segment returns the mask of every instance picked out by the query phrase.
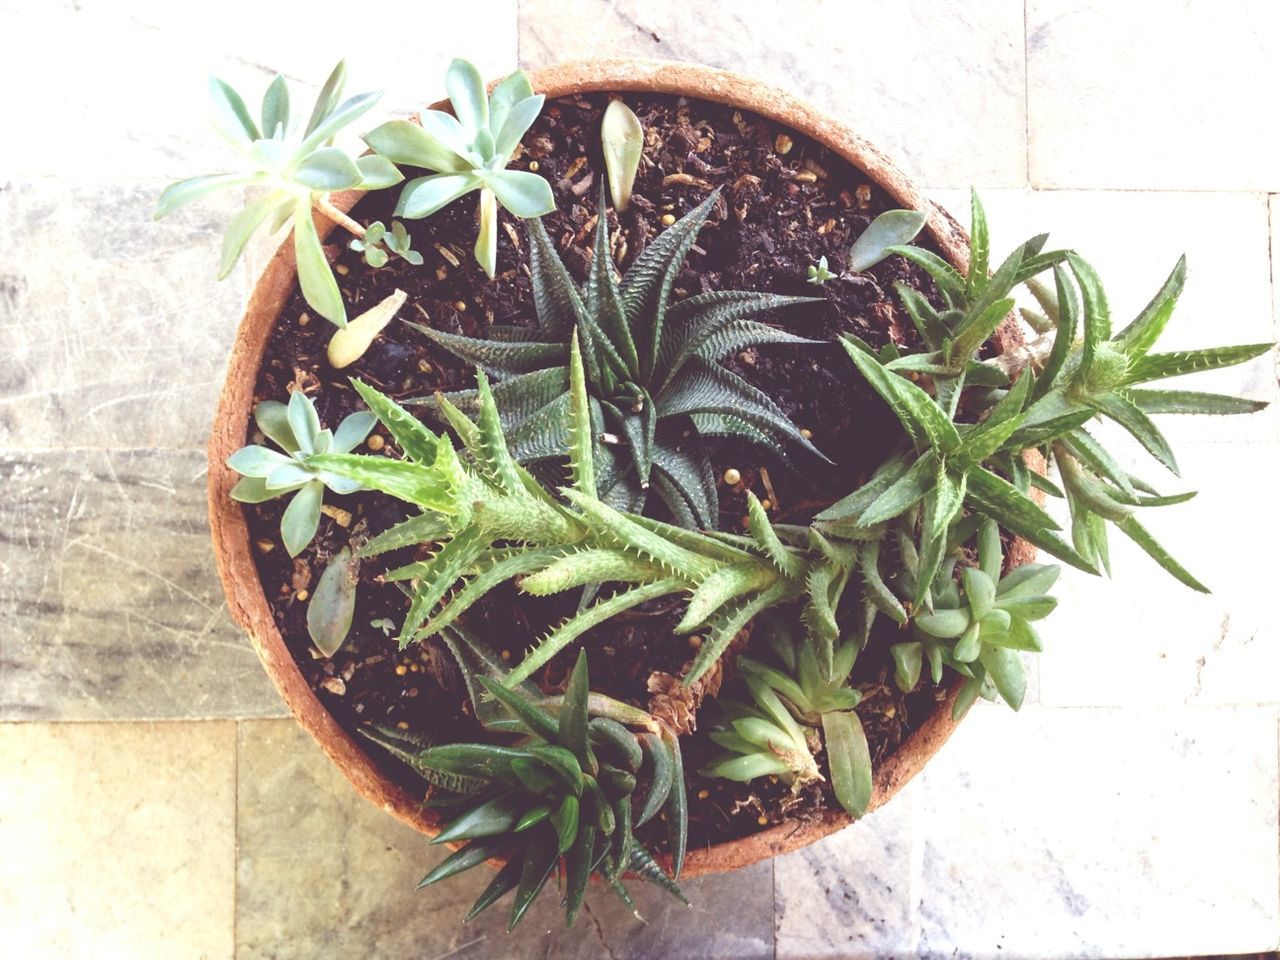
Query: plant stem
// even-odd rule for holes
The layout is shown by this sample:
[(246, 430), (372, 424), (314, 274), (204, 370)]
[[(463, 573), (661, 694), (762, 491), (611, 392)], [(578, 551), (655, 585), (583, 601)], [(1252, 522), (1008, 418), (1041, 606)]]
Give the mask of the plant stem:
[(326, 193), (315, 198), (314, 205), (327, 219), (345, 229), (354, 236), (361, 238), (365, 237), (366, 229), (362, 225), (332, 205)]

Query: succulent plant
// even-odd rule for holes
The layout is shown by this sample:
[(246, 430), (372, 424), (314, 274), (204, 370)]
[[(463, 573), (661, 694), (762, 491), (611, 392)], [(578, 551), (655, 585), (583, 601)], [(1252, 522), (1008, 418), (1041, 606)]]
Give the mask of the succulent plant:
[(617, 210), (621, 213), (628, 208), (635, 179), (643, 153), (644, 131), (634, 112), (619, 98), (610, 101), (605, 111), (601, 128), (601, 145), (606, 167), (610, 195)]
[(818, 645), (811, 634), (796, 639), (792, 623), (775, 614), (763, 617), (758, 630), (765, 638), (754, 645), (765, 646), (773, 653), (773, 663), (742, 655), (736, 661), (748, 699), (720, 698), (725, 722), (709, 736), (724, 752), (700, 770), (703, 775), (743, 781), (776, 774), (796, 790), (822, 778), (814, 754), (813, 743), (820, 728), (828, 760), (833, 790), (842, 807), (855, 818), (864, 814), (872, 790), (872, 766), (866, 737), (855, 711), (862, 697), (848, 682), (859, 648), (856, 640), (849, 639), (835, 647), (833, 679), (820, 668)]
[[(933, 683), (941, 683), (944, 665), (968, 678), (954, 709), (959, 716), (979, 693), (993, 689), (1015, 710), (1020, 709), (1025, 693), (1025, 674), (1019, 651), (1039, 652), (1043, 646), (1032, 624), (1055, 610), (1057, 601), (1048, 594), (1061, 571), (1056, 565), (1026, 564), (1001, 577), (1004, 559), (996, 522), (984, 519), (977, 530), (977, 566), (963, 566), (958, 579), (953, 573), (957, 559), (954, 553), (938, 572), (932, 585), (933, 611), (918, 613), (912, 620), (913, 640), (897, 643), (891, 648), (897, 685), (906, 693), (916, 688), (924, 660), (929, 662)], [(905, 556), (903, 581), (908, 592), (918, 571), (914, 556)]]
[(241, 448), (228, 459), (227, 465), (243, 476), (230, 491), (231, 498), (244, 503), (257, 503), (283, 496), (294, 495), (280, 520), (282, 540), (290, 556), (297, 556), (311, 541), (317, 531), (325, 487), (340, 495), (350, 494), (364, 488), (359, 482), (328, 471), (316, 465), (314, 457), (333, 452), (347, 454), (364, 440), (378, 421), (368, 410), (347, 415), (336, 431), (322, 428), (313, 401), (300, 390), (295, 390), (287, 405), (277, 401), (263, 401), (255, 407), (254, 416), (258, 429), (281, 449), (277, 450), (255, 444)]
[(634, 909), (621, 879), (626, 870), (657, 884), (684, 902), (684, 895), (632, 832), (664, 809), (675, 838), (675, 876), (679, 874), (685, 828), (684, 777), (677, 738), (645, 714), (638, 732), (606, 716), (591, 716), (586, 653), (580, 652), (562, 700), (543, 705), (523, 690), (510, 689), (484, 675), (476, 678), (485, 695), (500, 705), (519, 734), (514, 744), (458, 743), (418, 749), (397, 747), (380, 734), (372, 738), (392, 749), (438, 789), (458, 796), (449, 806), (460, 811), (432, 842), (466, 842), (425, 876), (419, 886), (431, 885), (500, 855), (509, 859), (470, 909), (468, 921), (511, 891), (516, 891), (508, 928), (515, 928), (560, 863), (564, 869), (566, 920), (571, 927), (582, 905), (590, 875), (597, 873)]
[(822, 256), (816, 264), (809, 267), (807, 273), (807, 282), (811, 284), (819, 286), (838, 276), (838, 273), (832, 273), (828, 268), (827, 256)]
[(190, 178), (172, 184), (162, 193), (155, 215), (157, 219), (187, 204), (218, 191), (251, 187), (267, 188), (263, 194), (250, 201), (228, 226), (223, 243), (219, 279), (228, 276), (252, 234), (265, 225), (273, 232), (291, 223), (299, 281), (305, 299), (318, 313), (340, 327), (346, 324), (345, 306), (312, 218), (313, 204), (334, 222), (349, 222), (326, 201), (330, 192), (352, 189), (375, 190), (392, 186), (404, 179), (391, 162), (377, 155), (355, 157), (333, 144), (335, 136), (369, 110), (382, 94), (366, 93), (342, 100), (347, 70), (341, 61), (328, 77), (306, 122), (291, 112), (289, 90), (283, 77), (277, 74), (264, 95), (258, 124), (237, 92), (224, 81), (214, 78), (209, 82), (219, 130), (240, 153), (240, 166), (234, 171)]
[(392, 255), (397, 256), (414, 266), (420, 266), (423, 262), (422, 254), (412, 249), (412, 240), (403, 224), (399, 221), (393, 221), (390, 233), (380, 221), (376, 221), (366, 227), (363, 237), (353, 238), (349, 244), (350, 249), (362, 253), (364, 261), (370, 266), (377, 269), (386, 265)]
[[(838, 684), (843, 620), (852, 610), (861, 614), (860, 642), (866, 642), (880, 612), (906, 627), (923, 616), (957, 608), (963, 597), (948, 586), (957, 550), (980, 535), (985, 519), (1092, 573), (1095, 566), (1058, 535), (1058, 524), (1030, 496), (1033, 486), (1052, 493), (1057, 487), (1025, 466), (1024, 454), (1070, 442), (1070, 455), (1105, 477), (1110, 459), (1078, 432), (1094, 409), (1060, 389), (1068, 371), (1080, 371), (1087, 345), (1074, 346), (1064, 310), (1060, 328), (1048, 332), (1041, 377), (1033, 376), (1041, 354), (1033, 350), (1007, 364), (975, 360), (979, 343), (956, 354), (954, 330), (940, 334), (938, 356), (945, 360), (947, 339), (952, 341), (951, 361), (906, 371), (894, 347), (875, 355), (849, 341), (848, 354), (904, 425), (904, 443), (865, 483), (804, 526), (771, 523), (759, 501), (748, 495), (747, 534), (701, 533), (618, 510), (597, 496), (595, 426), (578, 332), (569, 333), (568, 400), (560, 409), (566, 427), (551, 449), (567, 457), (572, 483), (554, 496), (516, 462), (484, 370), (478, 370), (474, 422), (445, 396), (438, 408), (458, 437), (462, 453), (388, 398), (356, 380), (354, 386), (397, 441), (407, 459), (330, 454), (316, 457), (316, 466), (417, 505), (423, 512), (374, 538), (363, 550), (363, 556), (414, 544), (442, 543), (432, 558), (389, 572), (387, 579), (410, 582), (411, 603), (399, 639), (402, 645), (456, 626), (469, 607), (497, 585), (514, 577), (522, 590), (535, 596), (605, 584), (596, 599), (542, 638), (506, 676), (507, 685), (521, 684), (580, 636), (619, 614), (661, 597), (688, 596), (678, 631), (703, 633), (703, 642), (684, 678), (686, 686), (701, 679), (749, 622), (766, 612), (798, 600), (821, 678)], [(1258, 354), (1261, 346), (1191, 354), (1143, 355), (1137, 373), (1225, 365)], [(1001, 290), (1039, 257), (1039, 240), (1027, 244), (987, 282)], [(995, 295), (978, 280), (974, 299), (959, 292), (947, 324), (986, 314), (979, 300)], [(988, 671), (980, 655), (989, 646), (981, 633), (978, 660), (938, 660), (971, 679)], [(1196, 400), (1234, 413), (1253, 408), (1248, 402)], [(1181, 569), (1148, 538), (1144, 546), (1166, 569)], [(1105, 520), (1078, 495), (1072, 509)], [(1147, 507), (1170, 501), (1152, 495), (1139, 499)], [(1068, 489), (1094, 493), (1067, 476)], [(960, 401), (956, 381), (973, 383)]]
[(505, 169), (521, 140), (540, 112), (545, 98), (534, 93), (524, 72), (517, 71), (503, 80), (488, 95), (478, 69), (466, 60), (454, 59), (444, 78), (454, 114), (429, 109), (419, 112), (420, 125), (403, 120), (387, 121), (363, 137), (374, 152), (392, 163), (436, 171), (405, 183), (395, 214), (408, 219), (423, 219), (470, 192), (480, 190), (479, 229), (474, 255), (491, 279), (496, 273), (498, 203), (519, 218), (538, 217), (555, 209), (550, 184), (536, 173)]
[[(590, 276), (581, 292), (565, 269), (539, 221), (529, 222), (530, 259), (539, 327), (533, 334), (520, 328), (492, 327), (487, 341), (416, 326), (425, 336), (462, 359), (504, 379), (493, 390), (514, 455), (521, 462), (563, 457), (566, 450), (570, 337), (578, 336), (585, 366), (599, 470), (597, 494), (615, 506), (639, 511), (651, 485), (678, 522), (687, 527), (714, 527), (718, 518), (718, 494), (704, 437), (738, 436), (786, 460), (791, 445), (821, 456), (767, 395), (716, 362), (722, 357), (752, 344), (812, 342), (759, 321), (768, 312), (809, 302), (807, 298), (721, 290), (672, 303), (674, 281), (715, 202), (714, 194), (649, 245), (619, 283), (612, 272), (602, 189)], [(476, 410), (477, 395), (471, 391), (446, 397), (467, 413)]]

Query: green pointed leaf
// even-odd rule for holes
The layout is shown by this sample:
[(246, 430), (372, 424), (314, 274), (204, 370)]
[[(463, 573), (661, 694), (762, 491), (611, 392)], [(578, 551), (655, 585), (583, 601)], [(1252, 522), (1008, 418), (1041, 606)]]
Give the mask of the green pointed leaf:
[(297, 557), (313, 539), (318, 528), (324, 489), (323, 484), (317, 480), (312, 480), (301, 487), (293, 497), (282, 516), (280, 529), (284, 546), (291, 557)]
[(1015, 650), (984, 645), (979, 657), (988, 674), (994, 682), (997, 690), (1002, 698), (1015, 710), (1020, 709), (1025, 695), (1026, 683), (1025, 674), (1020, 654)]
[(1088, 402), (1090, 406), (1114, 420), (1127, 430), (1149, 453), (1176, 476), (1180, 475), (1174, 455), (1167, 441), (1147, 415), (1130, 399), (1123, 393), (1116, 392), (1093, 398)]
[(1265, 408), (1269, 402), (1195, 391), (1133, 389), (1126, 392), (1129, 399), (1146, 415), (1171, 414), (1228, 415), (1252, 413)]
[(390, 120), (363, 135), (364, 142), (378, 154), (394, 163), (421, 168), (443, 173), (456, 173), (468, 170), (470, 165), (449, 147), (429, 134), (418, 124), (405, 120)]
[(466, 915), (464, 922), (469, 922), (518, 885), (522, 872), (522, 862), (518, 859), (513, 858), (498, 872), (482, 892)]
[(551, 830), (539, 830), (532, 835), (525, 851), (520, 880), (517, 888), (508, 930), (513, 930), (545, 885), (559, 860), (559, 854), (556, 836)]
[(300, 286), (307, 303), (326, 319), (340, 327), (346, 327), (346, 312), (341, 294), (320, 241), (311, 213), (310, 201), (300, 201), (293, 216), (294, 230), (294, 250)]
[(1147, 355), (1130, 364), (1126, 377), (1126, 383), (1133, 384), (1237, 365), (1266, 353), (1272, 349), (1273, 343), (1254, 344)]
[(988, 226), (984, 210), (976, 190), (971, 188), (971, 198), (970, 260), (967, 278), (967, 293), (971, 297), (988, 282), (989, 259), (990, 247)]
[(913, 383), (885, 370), (882, 365), (847, 341), (842, 341), (845, 350), (868, 382), (890, 406), (918, 450), (933, 449), (945, 455), (959, 445), (959, 436), (955, 427), (929, 395)]
[(1210, 590), (1169, 554), (1133, 516), (1115, 525), (1155, 560), (1160, 566), (1185, 585), (1198, 592), (1209, 593)]
[(418, 885), (419, 889), (435, 883), (476, 866), (502, 853), (509, 841), (503, 840), (484, 839), (471, 842), (445, 859), (432, 870), (424, 876)]
[(1186, 256), (1182, 255), (1161, 288), (1136, 319), (1115, 337), (1114, 342), (1130, 358), (1141, 357), (1147, 353), (1162, 333), (1172, 314), (1185, 283), (1186, 267)]
[(506, 374), (527, 373), (554, 365), (564, 366), (568, 358), (568, 344), (536, 341), (506, 342), (484, 340), (446, 333), (411, 321), (404, 321), (429, 339), (461, 359), (489, 371)]
[(919, 247), (898, 245), (888, 248), (887, 253), (900, 255), (924, 269), (934, 281), (949, 307), (956, 308), (965, 303), (966, 280), (956, 269), (936, 254)]

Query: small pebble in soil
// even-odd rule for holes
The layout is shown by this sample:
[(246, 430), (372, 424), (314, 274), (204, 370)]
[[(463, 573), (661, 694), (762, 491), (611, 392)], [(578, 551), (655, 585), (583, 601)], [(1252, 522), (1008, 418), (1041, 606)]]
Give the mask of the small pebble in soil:
[(264, 553), (269, 553), (273, 550), (275, 545), (271, 540), (261, 539), (256, 541), (256, 545), (260, 552)]
[(401, 676), (405, 676), (409, 672), (407, 666), (403, 664), (400, 664), (395, 667), (395, 671), (396, 675)]
[(664, 226), (673, 226), (677, 218), (672, 214), (668, 213), (661, 216), (661, 221)]
[(786, 134), (778, 134), (775, 140), (775, 151), (780, 155), (785, 155), (789, 153), (794, 145), (791, 137)]
[(367, 448), (371, 451), (378, 451), (384, 448), (385, 442), (383, 437), (375, 433), (369, 436), (366, 442)]
[(710, 795), (710, 791), (704, 788), (697, 792), (697, 798), (701, 800), (708, 799)]
[(760, 502), (761, 508), (766, 511), (770, 510), (774, 506), (770, 499), (766, 498)]
[(767, 816), (761, 814), (757, 819), (757, 824), (761, 826), (765, 826), (769, 823)]
[(811, 430), (807, 428), (801, 428), (800, 433), (803, 438), (807, 440), (811, 440), (813, 435)]
[(310, 315), (304, 312), (299, 317), (297, 322), (300, 327), (306, 327), (310, 322)]
[(737, 485), (741, 480), (741, 474), (739, 470), (735, 468), (728, 468), (723, 475), (723, 480), (726, 485), (731, 486)]
[(309, 597), (309, 590), (303, 589), (298, 591), (296, 595), (296, 599), (300, 602), (305, 602)]
[(697, 635), (693, 635), (688, 638), (688, 644), (692, 649), (696, 650), (700, 649), (703, 641), (701, 637)]

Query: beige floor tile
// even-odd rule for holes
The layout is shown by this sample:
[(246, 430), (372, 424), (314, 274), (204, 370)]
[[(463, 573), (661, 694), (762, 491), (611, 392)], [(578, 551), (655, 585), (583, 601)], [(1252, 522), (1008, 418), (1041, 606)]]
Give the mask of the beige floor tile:
[(0, 502), (0, 687), (0, 719), (127, 719), (279, 716), (285, 709), (245, 635), (230, 620), (213, 562), (206, 517), (205, 458), (202, 451), (55, 451), (27, 454), (0, 452), (0, 471), (6, 494)]
[(150, 217), (165, 181), (153, 180), (121, 184), (113, 181), (37, 179), (0, 185), (0, 246), (6, 253), (0, 300), (0, 354), (6, 361), (0, 375), (0, 448), (198, 447), (206, 442), (232, 339), (248, 293), (243, 273), (216, 281), (222, 227), (239, 209), (240, 195), (216, 197), (157, 223)]
[(919, 786), (918, 781), (862, 821), (808, 848), (774, 860), (777, 897), (777, 960), (802, 960), (870, 958), (911, 954), (917, 927), (921, 849), (917, 813)]
[(1280, 467), (1280, 443), (1237, 445), (1194, 443), (1178, 448), (1186, 488), (1201, 491), (1186, 504), (1146, 511), (1141, 521), (1178, 560), (1215, 592), (1204, 596), (1177, 583), (1124, 535), (1111, 530), (1113, 578), (1107, 580), (1066, 569), (1055, 590), (1061, 605), (1040, 629), (1046, 648), (1041, 657), (1040, 699), (1045, 706), (1251, 703), (1280, 701), (1274, 678), (1280, 670), (1280, 619), (1275, 616), (1273, 545), (1280, 536), (1280, 512), (1274, 503), (1274, 479)]
[(1027, 98), (1030, 174), (1033, 185), (1057, 187), (1215, 190), (1273, 190), (1280, 186), (1280, 130), (1266, 118), (1265, 93), (1280, 88), (1280, 6), (1248, 0), (1190, 0), (1178, 4), (1117, 3), (1106, 0), (1029, 0), (1027, 7)]
[(233, 953), (235, 725), (214, 722), (150, 724), (0, 724), (0, 917), (6, 955), (17, 958), (100, 958), (114, 960), (160, 957), (226, 959)]
[[(208, 124), (207, 74), (217, 74), (244, 92), (253, 109), (274, 72), (283, 72), (295, 86), (295, 101), (308, 109), (315, 91), (339, 59), (348, 59), (349, 95), (377, 88), (386, 91), (366, 130), (383, 117), (408, 111), (443, 94), (443, 71), (454, 55), (473, 59), (486, 75), (497, 75), (514, 67), (516, 50), (516, 0), (476, 0), (463, 6), (416, 4), (398, 9), (394, 28), (381, 16), (353, 15), (350, 6), (331, 0), (315, 0), (302, 11), (295, 5), (234, 0), (219, 7), (215, 15), (193, 17), (185, 7), (151, 0), (123, 5), (106, 0), (25, 4), (5, 14), (8, 33), (22, 38), (0, 65), (0, 82), (14, 90), (40, 76), (40, 95), (15, 99), (10, 117), (14, 129), (40, 129), (41, 142), (33, 149), (12, 136), (0, 144), (0, 167), (7, 176), (182, 177), (215, 171), (230, 155)], [(69, 69), (48, 70), (48, 51), (56, 48)], [(49, 122), (48, 113), (55, 103), (60, 123)], [(405, 42), (387, 42), (393, 32)]]
[(932, 186), (1018, 186), (1025, 182), (1023, 6), (1015, 0), (991, 0), (978, 4), (939, 4), (921, 0), (853, 4), (812, 0), (786, 4), (757, 0), (722, 4), (627, 0), (605, 4), (589, 0), (521, 0), (520, 57), (524, 66), (543, 66), (567, 60), (600, 56), (638, 56), (695, 61), (730, 69), (788, 89), (832, 113), (877, 144), (912, 175)]
[(999, 957), (1160, 956), (1212, 955), (1274, 950), (1280, 940), (1280, 878), (1276, 863), (1277, 777), (1277, 718), (1274, 708), (1239, 708), (1079, 710), (1026, 709), (1020, 715), (994, 708), (974, 712), (922, 776), (919, 817), (923, 838), (918, 955)]
[(767, 863), (724, 880), (692, 881), (686, 886), (695, 908), (688, 910), (657, 889), (631, 884), (646, 925), (635, 920), (611, 894), (593, 890), (574, 930), (566, 931), (554, 892), (544, 893), (514, 935), (505, 933), (506, 912), (501, 903), (465, 927), (460, 920), (493, 874), (481, 868), (421, 892), (414, 885), (446, 853), (361, 798), (292, 721), (260, 721), (241, 724), (239, 763), (239, 852), (237, 918), (239, 956), (282, 958), (327, 955), (369, 958), (434, 957), (599, 957), (603, 953), (614, 958), (683, 957), (771, 957), (773, 953), (772, 867)]

